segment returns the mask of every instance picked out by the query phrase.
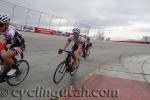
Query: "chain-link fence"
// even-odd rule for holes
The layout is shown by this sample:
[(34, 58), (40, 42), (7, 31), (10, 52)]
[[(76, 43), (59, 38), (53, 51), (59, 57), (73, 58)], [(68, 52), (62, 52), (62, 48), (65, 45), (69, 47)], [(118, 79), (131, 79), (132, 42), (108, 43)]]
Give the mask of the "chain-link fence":
[(81, 33), (84, 34), (89, 34), (90, 26), (88, 25), (83, 24), (67, 20), (57, 16), (42, 12), (34, 10), (20, 6), (14, 4), (1, 0), (0, 1), (0, 5), (1, 11), (0, 9), (0, 14), (9, 14), (7, 15), (11, 16), (11, 23), (16, 24), (22, 25), (26, 25), (36, 27), (51, 29), (56, 31), (65, 32), (71, 32), (74, 27), (79, 27), (81, 29)]

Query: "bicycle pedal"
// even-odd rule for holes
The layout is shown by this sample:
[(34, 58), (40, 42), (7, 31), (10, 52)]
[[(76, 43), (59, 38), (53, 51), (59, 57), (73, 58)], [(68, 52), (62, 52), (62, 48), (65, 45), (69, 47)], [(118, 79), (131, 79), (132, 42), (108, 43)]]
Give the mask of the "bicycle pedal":
[(69, 68), (67, 68), (67, 72), (71, 72), (72, 70), (72, 66), (69, 66)]
[(76, 68), (71, 68), (71, 72), (74, 72)]
[(66, 70), (67, 73), (71, 71), (70, 70), (68, 67)]

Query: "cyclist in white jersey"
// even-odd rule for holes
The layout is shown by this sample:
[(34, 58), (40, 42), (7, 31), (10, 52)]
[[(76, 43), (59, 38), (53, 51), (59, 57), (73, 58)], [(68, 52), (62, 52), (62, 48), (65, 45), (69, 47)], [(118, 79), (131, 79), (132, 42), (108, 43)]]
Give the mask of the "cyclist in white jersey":
[(87, 50), (91, 48), (92, 46), (92, 41), (90, 37), (87, 37), (86, 41), (85, 42), (85, 47)]
[[(6, 73), (13, 67), (15, 67), (15, 63), (13, 59), (13, 57), (23, 52), (25, 48), (25, 43), (24, 39), (20, 33), (16, 31), (15, 27), (11, 26), (10, 23), (10, 17), (7, 15), (0, 15), (0, 34), (4, 36), (4, 38), (2, 42), (0, 44), (0, 51), (1, 51), (5, 49), (6, 51), (2, 56), (5, 62), (6, 62), (6, 66), (4, 68), (4, 73)], [(12, 73), (16, 72), (15, 71), (15, 70), (16, 69), (12, 70)], [(7, 47), (8, 43), (11, 46)]]
[[(71, 42), (74, 42), (74, 46), (72, 48), (72, 53), (74, 53), (76, 59), (79, 59), (79, 55), (82, 49), (82, 48), (84, 41), (83, 37), (80, 36), (80, 29), (76, 28), (75, 28), (71, 31), (73, 31), (73, 36), (70, 36), (64, 46), (63, 49), (60, 49), (59, 52), (62, 50), (62, 51), (67, 49), (67, 48)], [(60, 54), (61, 54), (61, 53), (60, 52)]]

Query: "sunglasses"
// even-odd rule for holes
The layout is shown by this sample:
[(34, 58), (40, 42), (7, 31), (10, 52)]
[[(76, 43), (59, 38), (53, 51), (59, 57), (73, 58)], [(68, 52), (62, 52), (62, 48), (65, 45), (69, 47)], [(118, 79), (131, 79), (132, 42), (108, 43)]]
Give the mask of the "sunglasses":
[(73, 32), (73, 34), (80, 34), (77, 32)]
[(4, 25), (4, 23), (0, 23), (0, 27), (3, 27)]

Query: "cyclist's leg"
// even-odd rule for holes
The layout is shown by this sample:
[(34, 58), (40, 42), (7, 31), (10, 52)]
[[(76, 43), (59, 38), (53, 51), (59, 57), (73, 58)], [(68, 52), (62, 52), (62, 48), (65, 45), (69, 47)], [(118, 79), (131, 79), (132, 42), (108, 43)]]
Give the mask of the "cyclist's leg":
[(90, 50), (92, 47), (92, 43), (89, 43), (87, 49), (88, 50)]
[[(72, 70), (72, 66), (74, 61), (74, 58), (72, 56), (68, 55), (67, 57), (67, 61), (70, 61), (68, 62), (69, 66), (67, 67), (70, 67), (66, 70), (69, 72)], [(75, 43), (71, 49), (71, 53), (73, 54), (75, 52), (76, 48), (76, 44)]]
[(13, 59), (13, 57), (21, 53), (22, 51), (20, 47), (14, 47), (14, 48), (9, 50), (3, 55), (2, 56), (5, 62), (6, 62), (6, 67), (5, 65), (6, 69), (5, 72), (8, 72), (10, 68), (11, 67), (15, 67), (15, 63)]
[(88, 43), (86, 43), (84, 53), (85, 55), (83, 56), (86, 56), (88, 48)]
[(14, 64), (14, 62), (12, 58), (15, 54), (14, 54), (13, 50), (8, 50), (7, 52), (2, 55), (2, 56), (4, 60), (6, 65), (4, 67), (4, 73), (6, 73), (10, 70), (10, 66)]
[(18, 55), (21, 55), (23, 53), (23, 49), (19, 47), (15, 47), (12, 49), (14, 52), (14, 57)]
[[(72, 48), (72, 52), (74, 55), (74, 52), (78, 49), (78, 45), (74, 44), (74, 46)], [(74, 62), (75, 58), (74, 60), (75, 57), (71, 57), (71, 59), (72, 61), (70, 62)]]

